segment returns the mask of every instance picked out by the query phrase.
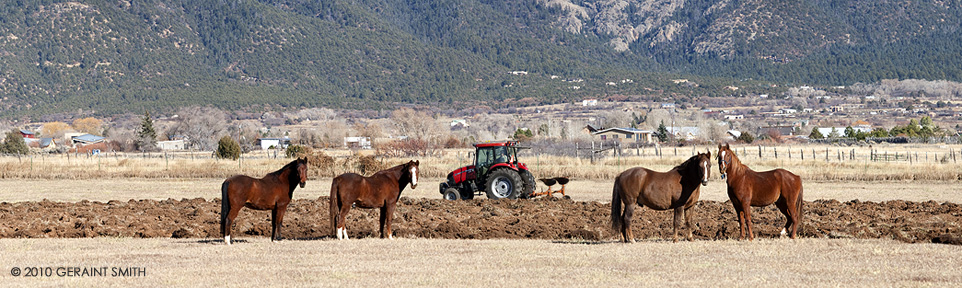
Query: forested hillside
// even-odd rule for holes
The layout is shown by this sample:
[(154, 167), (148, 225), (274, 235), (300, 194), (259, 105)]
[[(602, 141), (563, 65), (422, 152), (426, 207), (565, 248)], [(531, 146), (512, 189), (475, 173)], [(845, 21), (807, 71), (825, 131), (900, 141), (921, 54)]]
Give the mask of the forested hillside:
[[(766, 82), (834, 85), (891, 78), (912, 78), (962, 80), (962, 35), (958, 0), (928, 2), (839, 0), (806, 1), (652, 0), (605, 1), (529, 0), (330, 0), (208, 0), (84, 1), (24, 0), (0, 2), (0, 115), (30, 115), (84, 111), (102, 114), (145, 110), (168, 110), (185, 105), (212, 105), (228, 109), (260, 110), (272, 106), (286, 107), (387, 108), (406, 103), (455, 106), (488, 105), (497, 107), (577, 100), (586, 97), (671, 97), (680, 98), (725, 95), (724, 85), (739, 85), (746, 91), (771, 92)], [(689, 77), (695, 85), (679, 85), (669, 80)], [(526, 75), (512, 75), (510, 71), (526, 71)]]

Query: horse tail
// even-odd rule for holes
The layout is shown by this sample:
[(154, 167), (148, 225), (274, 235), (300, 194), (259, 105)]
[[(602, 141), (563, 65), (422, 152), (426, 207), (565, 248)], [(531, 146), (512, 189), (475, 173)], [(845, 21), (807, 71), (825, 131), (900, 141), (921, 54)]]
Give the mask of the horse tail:
[(334, 178), (332, 183), (329, 200), (329, 209), (330, 221), (332, 229), (332, 235), (337, 235), (337, 220), (339, 213), (340, 207), (336, 204), (340, 201), (338, 201), (338, 178)]
[(620, 231), (623, 225), (622, 208), (621, 192), (621, 188), (619, 184), (619, 178), (621, 177), (616, 177), (614, 185), (612, 194), (611, 209), (611, 224), (612, 229), (616, 231)]
[(796, 204), (797, 221), (798, 225), (801, 225), (803, 216), (804, 214), (802, 210), (804, 201), (803, 198), (803, 186), (800, 178), (797, 178), (799, 188), (797, 197)]
[(227, 230), (226, 224), (228, 215), (230, 211), (230, 205), (228, 189), (230, 181), (225, 180), (222, 185), (221, 191), (222, 191), (222, 204), (220, 216), (221, 216), (221, 228), (222, 236), (226, 236)]

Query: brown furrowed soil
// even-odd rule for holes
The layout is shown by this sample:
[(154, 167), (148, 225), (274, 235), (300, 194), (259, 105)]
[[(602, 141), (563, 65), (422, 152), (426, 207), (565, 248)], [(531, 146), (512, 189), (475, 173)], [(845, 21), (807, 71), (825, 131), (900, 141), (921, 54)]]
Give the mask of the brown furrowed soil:
[[(395, 236), (411, 238), (466, 239), (569, 239), (591, 241), (617, 240), (621, 236), (610, 229), (611, 204), (555, 198), (544, 198), (532, 200), (484, 200), (454, 201), (402, 197), (395, 214), (393, 228)], [(220, 199), (208, 200), (199, 198), (179, 200), (141, 200), (98, 202), (83, 201), (74, 203), (44, 201), (34, 202), (0, 203), (0, 238), (162, 237), (187, 238), (220, 238)], [(891, 239), (911, 243), (940, 241), (947, 235), (962, 236), (962, 205), (951, 203), (896, 201), (876, 202), (818, 200), (805, 203), (803, 224), (799, 233), (801, 237), (830, 238)], [(317, 239), (331, 236), (327, 196), (313, 200), (296, 200), (291, 203), (285, 216), (282, 234), (286, 239)], [(720, 239), (738, 238), (739, 228), (730, 202), (702, 201), (692, 209), (695, 239)], [(671, 239), (671, 211), (637, 210), (632, 228), (639, 239)], [(233, 228), (234, 239), (241, 241), (249, 237), (268, 237), (270, 233), (270, 212), (243, 208)], [(378, 237), (378, 209), (352, 209), (347, 218), (348, 232), (352, 238)], [(785, 217), (773, 206), (752, 209), (756, 237), (776, 238), (785, 222)]]

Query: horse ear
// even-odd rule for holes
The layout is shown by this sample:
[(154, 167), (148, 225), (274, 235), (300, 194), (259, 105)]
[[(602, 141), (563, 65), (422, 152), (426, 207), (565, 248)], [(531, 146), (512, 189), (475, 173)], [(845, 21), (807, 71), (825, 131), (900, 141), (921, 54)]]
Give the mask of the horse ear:
[(730, 147), (729, 143), (726, 143), (725, 146), (726, 149), (730, 149)]
[(413, 161), (416, 166), (419, 166), (419, 160), (415, 160)]

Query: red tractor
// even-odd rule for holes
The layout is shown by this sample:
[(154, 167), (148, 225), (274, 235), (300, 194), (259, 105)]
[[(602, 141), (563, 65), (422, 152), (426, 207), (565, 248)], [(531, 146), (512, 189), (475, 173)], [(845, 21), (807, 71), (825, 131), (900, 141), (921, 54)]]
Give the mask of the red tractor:
[(525, 164), (517, 161), (517, 151), (529, 147), (519, 147), (517, 141), (507, 141), (475, 144), (476, 149), (474, 163), (475, 164), (459, 168), (448, 174), (446, 182), (440, 184), (440, 192), (446, 200), (472, 199), (483, 192), (490, 199), (507, 199), (528, 198), (536, 188), (536, 183), (533, 175)]

